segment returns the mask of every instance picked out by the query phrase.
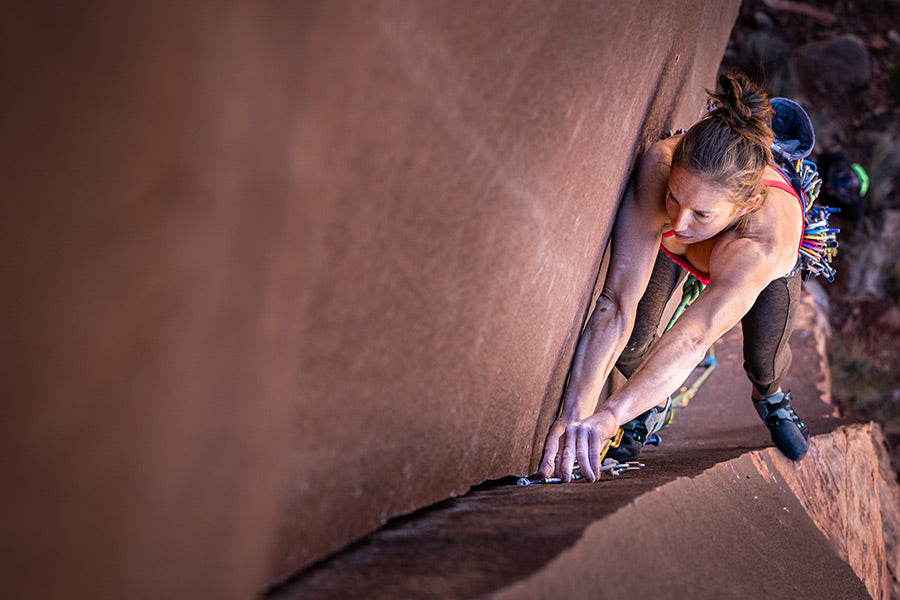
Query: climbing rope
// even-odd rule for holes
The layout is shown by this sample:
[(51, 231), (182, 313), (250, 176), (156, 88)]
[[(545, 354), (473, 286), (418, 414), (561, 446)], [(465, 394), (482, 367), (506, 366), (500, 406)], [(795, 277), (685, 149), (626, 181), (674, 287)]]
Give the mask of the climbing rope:
[(665, 330), (668, 331), (675, 323), (684, 310), (699, 297), (700, 293), (705, 289), (706, 285), (701, 282), (695, 275), (690, 273), (683, 287), (682, 292), (682, 300), (676, 309)]
[(683, 386), (680, 390), (678, 394), (672, 397), (672, 405), (685, 408), (701, 386), (709, 376), (718, 366), (717, 360), (715, 356), (714, 347), (710, 346), (706, 358), (703, 364), (705, 368), (704, 372), (689, 386)]
[[(706, 358), (704, 362), (705, 370), (690, 386), (682, 387), (677, 395), (669, 398), (673, 406), (686, 407), (701, 386), (718, 365), (713, 346), (708, 349)], [(687, 307), (697, 299), (706, 286), (690, 273), (682, 289), (682, 300), (676, 309), (665, 330), (666, 331), (672, 328), (678, 318)], [(658, 444), (658, 435), (648, 442)]]

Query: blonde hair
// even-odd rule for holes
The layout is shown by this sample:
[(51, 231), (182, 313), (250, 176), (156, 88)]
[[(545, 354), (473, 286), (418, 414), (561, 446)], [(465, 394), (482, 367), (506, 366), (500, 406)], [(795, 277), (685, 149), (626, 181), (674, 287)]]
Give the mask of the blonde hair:
[[(774, 161), (770, 147), (775, 140), (771, 125), (772, 110), (767, 94), (743, 75), (722, 74), (718, 81), (722, 93), (708, 92), (709, 112), (682, 136), (674, 150), (672, 161), (673, 168), (677, 166), (724, 189), (738, 211), (758, 193), (764, 200), (766, 187), (761, 183), (766, 167)], [(737, 225), (738, 230), (745, 230), (749, 221), (749, 213), (743, 216)], [(762, 201), (753, 209), (757, 209), (762, 205)]]

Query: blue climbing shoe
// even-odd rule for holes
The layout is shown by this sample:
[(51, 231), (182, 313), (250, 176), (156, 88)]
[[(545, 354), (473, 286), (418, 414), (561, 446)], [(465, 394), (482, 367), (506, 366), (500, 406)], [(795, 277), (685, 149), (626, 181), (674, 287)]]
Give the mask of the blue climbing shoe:
[(659, 437), (656, 433), (671, 423), (674, 413), (671, 396), (664, 407), (654, 407), (622, 426), (623, 434), (618, 447), (610, 447), (604, 458), (611, 458), (621, 463), (637, 460), (640, 456), (643, 445), (650, 444), (659, 445)]
[(800, 461), (805, 455), (809, 446), (809, 432), (806, 426), (794, 411), (791, 405), (791, 396), (790, 391), (777, 393), (759, 400), (753, 399), (754, 406), (760, 417), (770, 431), (772, 440), (776, 446), (785, 456), (794, 461)]

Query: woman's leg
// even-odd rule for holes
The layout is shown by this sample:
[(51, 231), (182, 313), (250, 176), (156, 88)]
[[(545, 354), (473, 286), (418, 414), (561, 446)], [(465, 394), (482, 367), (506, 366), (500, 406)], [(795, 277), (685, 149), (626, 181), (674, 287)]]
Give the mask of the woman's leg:
[(769, 430), (773, 441), (782, 453), (792, 460), (800, 460), (806, 454), (809, 444), (809, 431), (791, 406), (791, 391), (781, 391), (781, 383), (791, 364), (791, 354), (788, 341), (795, 323), (797, 306), (800, 300), (801, 284), (799, 269), (793, 274), (774, 281), (761, 293), (754, 305), (742, 321), (744, 340), (745, 371), (753, 384), (753, 401), (755, 409)]
[(759, 296), (751, 309), (742, 320), (742, 327), (744, 339), (744, 368), (754, 387), (753, 398), (763, 398), (777, 393), (782, 381), (790, 366), (792, 357), (788, 341), (796, 322), (796, 310), (800, 300), (801, 290), (801, 279), (799, 269), (793, 274), (776, 280), (769, 284)]
[(638, 368), (657, 337), (657, 333), (664, 309), (683, 272), (680, 266), (659, 251), (647, 288), (638, 305), (634, 327), (630, 338), (618, 360), (616, 366), (625, 377), (629, 378)]

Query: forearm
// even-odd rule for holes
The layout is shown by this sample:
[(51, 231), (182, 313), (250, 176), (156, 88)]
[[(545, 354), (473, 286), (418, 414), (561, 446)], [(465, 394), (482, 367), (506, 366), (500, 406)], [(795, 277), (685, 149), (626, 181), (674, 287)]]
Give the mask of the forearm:
[(609, 375), (631, 332), (633, 322), (624, 314), (621, 306), (610, 295), (604, 294), (600, 298), (578, 343), (568, 384), (563, 399), (561, 418), (572, 421), (582, 419), (593, 413), (605, 382)]
[(620, 426), (653, 407), (661, 404), (666, 398), (680, 387), (697, 365), (702, 361), (711, 341), (701, 334), (682, 329), (673, 329), (661, 337), (654, 346), (640, 367), (619, 391), (610, 396), (604, 404), (604, 408), (612, 414)]

